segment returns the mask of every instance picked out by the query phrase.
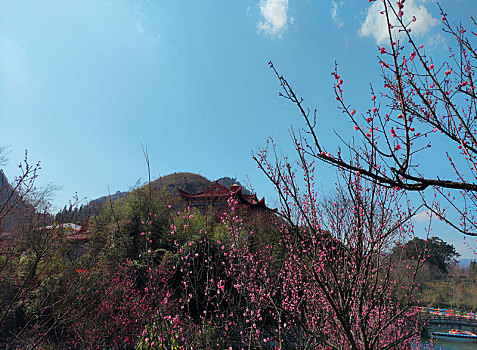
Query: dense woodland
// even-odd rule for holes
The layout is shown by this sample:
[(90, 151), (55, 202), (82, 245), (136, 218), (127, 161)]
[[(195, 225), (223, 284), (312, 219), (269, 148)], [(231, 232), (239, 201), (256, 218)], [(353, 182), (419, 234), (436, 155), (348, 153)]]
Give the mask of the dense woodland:
[(465, 311), (477, 310), (477, 290), (475, 287), (477, 284), (477, 262), (474, 260), (467, 264), (459, 264), (456, 260), (459, 256), (454, 247), (438, 238), (437, 236), (426, 239), (415, 238), (405, 243), (403, 250), (396, 246), (394, 249), (394, 254), (398, 253), (404, 259), (399, 268), (404, 268), (417, 257), (421, 254), (427, 254), (426, 262), (419, 268), (417, 275), (417, 279), (419, 286), (419, 290), (415, 297), (422, 301), (423, 306), (446, 309), (451, 309)]
[(477, 265), (474, 260), (468, 267), (461, 267), (458, 265), (451, 266), (448, 273), (437, 278), (423, 282), (422, 294), (422, 298), (427, 306), (464, 311), (473, 311), (477, 310), (477, 291), (475, 286), (477, 285)]
[[(23, 209), (24, 205), (5, 205), (4, 210), (9, 212), (8, 236), (2, 237), (1, 254), (1, 289), (0, 302), (2, 306), (0, 342), (7, 348), (59, 348), (110, 348), (138, 346), (147, 339), (156, 337), (156, 344), (209, 344), (220, 336), (206, 333), (202, 338), (197, 330), (211, 322), (208, 317), (202, 320), (200, 312), (207, 309), (216, 314), (220, 305), (214, 305), (203, 293), (217, 293), (216, 285), (209, 285), (203, 274), (209, 263), (213, 278), (228, 279), (226, 270), (218, 264), (220, 259), (225, 263), (228, 258), (220, 258), (220, 252), (229, 248), (233, 239), (227, 221), (236, 219), (227, 207), (221, 207), (222, 213), (211, 207), (202, 212), (186, 208), (176, 192), (179, 187), (198, 192), (207, 188), (212, 182), (196, 174), (181, 173), (167, 176), (144, 186), (139, 186), (120, 196), (111, 196), (104, 200), (94, 200), (86, 205), (66, 207), (54, 216), (46, 216), (32, 207), (28, 216), (14, 216), (17, 207)], [(257, 232), (247, 238), (247, 246), (260, 246), (278, 242), (273, 212), (258, 214), (240, 211), (244, 230)], [(181, 322), (192, 323), (195, 333), (181, 341), (181, 330), (160, 340), (164, 335), (153, 329), (149, 338), (143, 332), (154, 325), (157, 317), (186, 317)], [(219, 341), (222, 345), (240, 341), (240, 336), (232, 334)], [(162, 327), (175, 328), (173, 320), (161, 319)], [(195, 263), (190, 276), (184, 274), (184, 267), (190, 265), (189, 259)], [(13, 190), (4, 176), (3, 196)], [(161, 308), (164, 301), (167, 315), (152, 310), (153, 306)], [(13, 197), (20, 203), (28, 197), (26, 192)], [(68, 228), (71, 223), (83, 228), (80, 234)], [(225, 185), (238, 182), (230, 178), (221, 178), (220, 182)], [(193, 287), (191, 298), (183, 293)], [(180, 313), (177, 308), (186, 306), (187, 310)], [(207, 262), (207, 252), (215, 257)], [(229, 308), (221, 305), (220, 309), (224, 312)], [(127, 340), (123, 339), (126, 329), (128, 333)], [(25, 226), (26, 218), (32, 221)], [(198, 284), (204, 289), (199, 293)]]
[[(50, 226), (44, 227), (44, 214), (30, 213), (29, 232), (23, 224), (14, 229), (8, 241), (2, 241), (1, 270), (1, 343), (7, 348), (146, 348), (173, 348), (187, 346), (202, 348), (215, 348), (248, 346), (253, 348), (270, 347), (279, 342), (285, 348), (296, 345), (302, 348), (315, 344), (326, 345), (326, 340), (310, 328), (323, 323), (316, 318), (316, 310), (307, 316), (307, 304), (313, 300), (305, 297), (304, 280), (296, 280), (297, 258), (289, 241), (283, 238), (284, 233), (298, 235), (299, 227), (294, 228), (275, 212), (255, 213), (237, 209), (233, 200), (217, 214), (217, 208), (209, 207), (205, 212), (187, 208), (177, 211), (180, 201), (172, 192), (181, 187), (196, 191), (204, 190), (211, 182), (195, 174), (175, 174), (137, 188), (120, 196), (112, 196), (101, 202), (93, 201), (87, 205), (65, 208), (58, 213)], [(412, 284), (421, 286), (416, 297), (424, 302), (419, 305), (473, 309), (477, 300), (473, 287), (477, 277), (476, 263), (462, 269), (455, 264), (456, 252), (454, 248), (436, 237), (425, 240), (415, 238), (384, 252), (383, 259), (393, 260), (393, 279), (409, 280), (409, 270), (404, 267), (405, 262), (428, 248), (429, 257), (418, 267), (418, 277)], [(321, 248), (342, 259), (349, 255), (330, 228), (324, 235), (333, 238)], [(61, 223), (73, 223), (84, 228), (81, 238)], [(395, 289), (391, 289), (393, 301), (407, 300), (408, 296)], [(5, 180), (3, 191), (12, 190)], [(159, 188), (160, 181), (167, 184)], [(284, 282), (288, 288), (280, 287)]]

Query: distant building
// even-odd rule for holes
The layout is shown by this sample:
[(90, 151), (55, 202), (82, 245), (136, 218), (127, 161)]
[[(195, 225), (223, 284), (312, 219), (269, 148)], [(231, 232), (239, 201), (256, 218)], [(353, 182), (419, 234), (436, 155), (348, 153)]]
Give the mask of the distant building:
[(64, 261), (72, 261), (84, 255), (87, 251), (86, 244), (88, 241), (89, 233), (86, 225), (80, 226), (73, 223), (61, 223), (57, 224), (43, 227), (39, 230), (48, 234), (51, 234), (55, 236), (62, 237), (66, 239), (68, 243), (68, 249), (64, 251), (63, 256)]
[(238, 207), (241, 209), (245, 209), (249, 211), (267, 211), (270, 209), (266, 207), (264, 198), (258, 200), (256, 194), (243, 194), (242, 187), (236, 184), (232, 185), (229, 190), (218, 182), (214, 182), (211, 187), (201, 192), (192, 194), (180, 189), (178, 190), (179, 194), (188, 206), (197, 208), (203, 210), (211, 206), (218, 209), (228, 206), (228, 200), (232, 198), (238, 201)]
[(66, 235), (66, 238), (71, 241), (87, 241), (89, 233), (86, 225), (81, 226), (73, 223), (61, 223), (53, 225), (47, 226), (40, 228), (40, 230), (50, 232), (48, 231), (55, 232), (61, 232)]

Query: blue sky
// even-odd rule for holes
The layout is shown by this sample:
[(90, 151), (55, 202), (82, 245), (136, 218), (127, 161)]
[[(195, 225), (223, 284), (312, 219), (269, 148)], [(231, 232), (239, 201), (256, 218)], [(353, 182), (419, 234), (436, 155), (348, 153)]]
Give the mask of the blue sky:
[[(273, 204), (275, 196), (272, 187), (253, 162), (250, 154), (272, 136), (284, 153), (292, 154), (288, 129), (291, 124), (298, 128), (302, 123), (295, 107), (278, 97), (279, 83), (266, 63), (271, 59), (281, 73), (285, 75), (311, 108), (318, 108), (321, 137), (331, 150), (338, 146), (333, 130), (346, 136), (351, 126), (337, 109), (332, 90), (333, 79), (330, 74), (337, 61), (343, 78), (348, 101), (357, 107), (369, 108), (369, 82), (380, 86), (376, 47), (381, 44), (383, 28), (377, 17), (377, 3), (371, 4), (364, 0), (334, 1), (293, 0), (173, 1), (132, 0), (128, 1), (96, 0), (19, 1), (0, 0), (0, 145), (8, 145), (10, 162), (4, 169), (11, 179), (18, 173), (16, 166), (27, 148), (31, 162), (41, 160), (40, 186), (51, 182), (61, 187), (53, 202), (56, 208), (62, 207), (75, 194), (92, 199), (112, 191), (125, 190), (147, 176), (140, 143), (149, 149), (153, 177), (181, 171), (198, 172), (211, 180), (226, 176), (237, 177), (240, 182), (250, 181), (257, 192)], [(412, 32), (438, 58), (445, 59), (447, 40), (440, 30), (438, 9), (435, 0), (407, 0), (405, 9), (419, 17)], [(477, 14), (477, 3), (473, 0), (445, 0), (440, 2), (452, 20), (468, 23), (470, 14)], [(322, 165), (317, 173), (320, 185), (325, 193), (333, 189), (335, 170)], [(458, 245), (462, 238), (450, 234), (444, 226), (436, 225), (439, 236)]]

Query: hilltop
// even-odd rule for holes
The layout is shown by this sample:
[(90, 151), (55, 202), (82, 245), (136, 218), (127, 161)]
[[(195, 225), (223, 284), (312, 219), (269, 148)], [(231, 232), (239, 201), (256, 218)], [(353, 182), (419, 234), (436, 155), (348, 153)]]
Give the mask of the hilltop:
[[(163, 176), (151, 182), (151, 188), (154, 196), (162, 196), (169, 200), (173, 200), (177, 199), (179, 189), (191, 193), (195, 193), (203, 191), (210, 187), (214, 181), (210, 180), (203, 176), (198, 174), (187, 172), (179, 172)], [(124, 197), (136, 189), (133, 188), (129, 191), (118, 191), (114, 194), (102, 196), (92, 200), (88, 204), (73, 208), (74, 207), (67, 208), (65, 205), (64, 209), (57, 214), (55, 220), (61, 222), (83, 222), (93, 215), (98, 214), (107, 202), (109, 197), (114, 201)], [(227, 177), (223, 177), (215, 181), (228, 188), (235, 183), (243, 187), (243, 194), (250, 194), (250, 191), (244, 188), (236, 178)], [(142, 184), (139, 188), (146, 186)]]
[(198, 192), (202, 191), (211, 186), (213, 182), (205, 177), (198, 174), (185, 172), (180, 172), (167, 175), (159, 178), (151, 182), (151, 186), (153, 191), (164, 191), (167, 195), (172, 196), (177, 195), (179, 189), (192, 193)]
[[(214, 182), (201, 175), (187, 172), (180, 172), (167, 175), (159, 178), (151, 182), (151, 184), (153, 191), (162, 190), (169, 196), (176, 196), (179, 189), (189, 193), (195, 193), (203, 191), (210, 187)], [(250, 192), (244, 188), (236, 178), (222, 177), (215, 181), (227, 188), (234, 184), (242, 186), (244, 194), (250, 194)]]

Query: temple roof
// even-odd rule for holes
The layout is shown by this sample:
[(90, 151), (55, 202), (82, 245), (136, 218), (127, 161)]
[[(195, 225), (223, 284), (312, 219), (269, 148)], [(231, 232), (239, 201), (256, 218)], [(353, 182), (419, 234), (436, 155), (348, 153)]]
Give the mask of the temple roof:
[(233, 197), (251, 206), (256, 206), (265, 207), (265, 202), (264, 198), (258, 201), (256, 194), (244, 195), (242, 192), (242, 187), (236, 184), (232, 185), (229, 190), (218, 182), (214, 182), (211, 187), (201, 192), (193, 194), (188, 193), (180, 189), (178, 190), (180, 195), (184, 198), (191, 200), (204, 201), (223, 201), (225, 202), (228, 198)]

